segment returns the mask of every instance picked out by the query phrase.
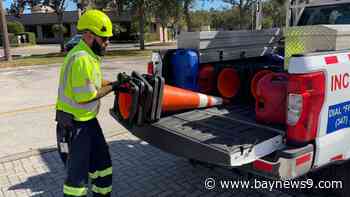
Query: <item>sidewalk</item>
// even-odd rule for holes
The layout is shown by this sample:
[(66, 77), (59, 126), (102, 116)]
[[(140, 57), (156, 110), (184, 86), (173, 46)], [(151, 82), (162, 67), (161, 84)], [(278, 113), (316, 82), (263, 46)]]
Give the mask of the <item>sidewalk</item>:
[[(308, 195), (300, 193), (288, 194), (279, 191), (245, 190), (240, 191), (234, 190), (206, 190), (204, 186), (204, 182), (206, 178), (238, 180), (240, 176), (228, 170), (218, 169), (211, 170), (203, 167), (198, 167), (194, 168), (184, 159), (172, 156), (157, 149), (139, 140), (127, 132), (121, 134), (110, 136), (108, 140), (112, 157), (114, 178), (113, 185), (114, 191), (113, 196), (123, 197), (128, 196), (142, 197), (153, 196), (161, 197), (168, 196), (187, 196), (191, 197), (200, 196), (215, 196), (224, 197), (228, 196), (245, 197), (291, 197), (295, 196), (302, 197), (315, 197), (320, 195)], [(37, 155), (30, 155), (9, 161), (0, 161), (0, 197), (26, 197), (30, 196), (41, 197), (62, 197), (62, 186), (65, 175), (64, 168), (56, 151), (44, 153), (47, 149), (41, 149)]]

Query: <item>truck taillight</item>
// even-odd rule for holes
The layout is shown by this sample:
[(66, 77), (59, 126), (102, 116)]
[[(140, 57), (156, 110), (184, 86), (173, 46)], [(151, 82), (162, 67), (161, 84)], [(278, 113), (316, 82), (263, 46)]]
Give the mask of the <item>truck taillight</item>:
[(147, 66), (147, 72), (148, 74), (153, 75), (154, 73), (154, 66), (153, 62), (149, 62)]
[(289, 94), (288, 97), (288, 105), (287, 124), (293, 126), (295, 126), (298, 121), (300, 118), (302, 110), (303, 99), (303, 95), (297, 94)]
[(302, 74), (292, 74), (289, 76), (288, 87), (288, 95), (287, 130), (287, 139), (288, 143), (299, 144), (305, 144), (315, 139), (317, 134), (319, 116), (322, 106), (324, 102), (325, 86), (325, 77), (323, 72), (314, 72), (316, 73)]

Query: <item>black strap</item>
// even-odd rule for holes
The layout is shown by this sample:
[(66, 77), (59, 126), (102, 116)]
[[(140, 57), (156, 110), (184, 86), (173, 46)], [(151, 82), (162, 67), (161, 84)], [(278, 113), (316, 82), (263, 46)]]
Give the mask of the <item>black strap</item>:
[(56, 116), (55, 121), (56, 119), (57, 123), (64, 127), (66, 129), (70, 129), (74, 127), (74, 116), (72, 114), (64, 112), (65, 111), (56, 110)]

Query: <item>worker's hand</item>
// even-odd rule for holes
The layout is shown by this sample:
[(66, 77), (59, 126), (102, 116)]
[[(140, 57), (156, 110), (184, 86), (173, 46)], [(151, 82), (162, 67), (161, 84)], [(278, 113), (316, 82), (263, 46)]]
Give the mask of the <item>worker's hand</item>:
[(111, 82), (110, 85), (112, 86), (112, 90), (115, 91), (123, 92), (127, 92), (130, 90), (124, 85), (125, 83), (126, 82), (122, 83), (118, 81), (114, 81), (116, 82)]
[(102, 87), (103, 87), (107, 86), (111, 84), (111, 81), (110, 81), (103, 79), (102, 80)]

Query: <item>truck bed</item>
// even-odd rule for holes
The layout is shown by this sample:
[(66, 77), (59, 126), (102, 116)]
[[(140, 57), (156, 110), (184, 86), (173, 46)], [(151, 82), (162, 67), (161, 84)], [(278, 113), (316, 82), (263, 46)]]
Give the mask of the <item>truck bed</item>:
[(279, 149), (283, 148), (282, 140), (285, 132), (283, 126), (274, 125), (272, 126), (259, 124), (255, 120), (255, 113), (253, 107), (237, 105), (235, 106), (195, 110), (162, 118), (159, 122), (147, 126), (131, 128), (132, 133), (141, 139), (146, 141), (150, 144), (170, 153), (183, 157), (224, 166), (238, 166), (249, 163), (257, 159), (267, 155)]

